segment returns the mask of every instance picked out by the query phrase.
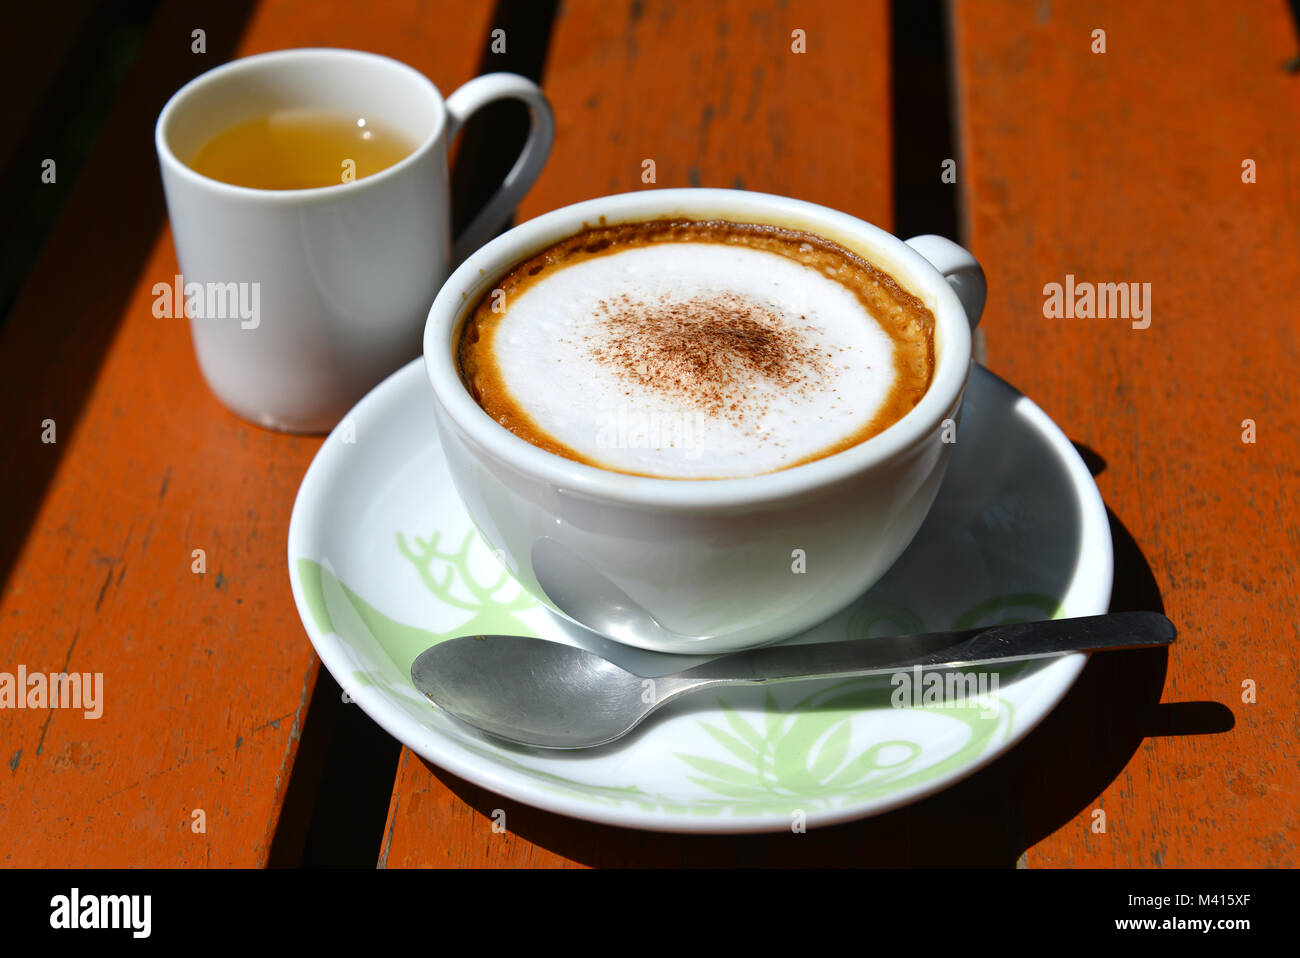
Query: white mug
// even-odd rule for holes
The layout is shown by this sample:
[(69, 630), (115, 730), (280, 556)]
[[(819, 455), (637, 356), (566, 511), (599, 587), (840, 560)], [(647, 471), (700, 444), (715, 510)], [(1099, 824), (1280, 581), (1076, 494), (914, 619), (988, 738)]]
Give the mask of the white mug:
[[(189, 82), (170, 99), (157, 120), (155, 141), (181, 275), (155, 286), (155, 314), (160, 303), (188, 316), (200, 369), (213, 392), (233, 413), (264, 426), (292, 432), (318, 432), (330, 429), (367, 390), (418, 353), (423, 317), (452, 267), (491, 236), (539, 175), (554, 139), (553, 113), (539, 88), (525, 77), (495, 73), (469, 81), (445, 100), (428, 78), (409, 66), (376, 54), (338, 49), (294, 49), (255, 55), (216, 68)], [(197, 173), (185, 163), (214, 136), (242, 122), (283, 109), (313, 109), (372, 119), (402, 133), (418, 147), (395, 165), (366, 177), (314, 189), (268, 190), (226, 184)], [(454, 243), (451, 239), (447, 147), (470, 115), (489, 102), (504, 98), (520, 99), (530, 108), (531, 130), (521, 154), (500, 188)]]
[[(924, 235), (905, 242), (852, 216), (802, 201), (742, 191), (709, 189), (673, 189), (622, 194), (568, 206), (521, 224), (474, 253), (448, 279), (429, 312), (423, 345), (441, 441), (454, 484), (478, 530), (524, 587), (566, 618), (617, 641), (662, 652), (717, 653), (758, 645), (797, 634), (844, 608), (879, 579), (910, 543), (934, 501), (952, 450), (947, 420), (956, 420), (971, 364), (971, 335), (986, 298), (983, 272), (968, 252), (945, 238)], [(929, 389), (913, 409), (880, 434), (831, 456), (772, 473), (747, 478), (683, 480), (631, 476), (581, 464), (534, 446), (492, 419), (471, 397), (457, 371), (456, 348), (462, 321), (510, 268), (590, 224), (638, 221), (669, 217), (771, 224), (813, 232), (841, 244), (889, 272), (935, 314), (935, 369)]]

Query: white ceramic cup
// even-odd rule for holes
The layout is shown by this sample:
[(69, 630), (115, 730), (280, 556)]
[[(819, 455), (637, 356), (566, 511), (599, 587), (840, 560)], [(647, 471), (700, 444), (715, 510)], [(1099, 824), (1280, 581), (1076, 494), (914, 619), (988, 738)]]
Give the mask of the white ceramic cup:
[[(952, 448), (944, 421), (957, 418), (971, 363), (971, 334), (985, 301), (984, 273), (968, 252), (943, 237), (921, 236), (905, 242), (852, 216), (802, 201), (744, 191), (675, 188), (616, 195), (565, 207), (521, 224), (474, 253), (450, 276), (429, 312), (424, 341), (426, 368), (434, 393), (440, 438), (454, 483), (481, 535), (528, 591), (571, 620), (620, 642), (664, 652), (713, 653), (763, 644), (799, 633), (844, 608), (880, 578), (909, 544), (935, 499)], [(510, 268), (585, 226), (669, 217), (727, 220), (780, 225), (813, 232), (855, 251), (893, 275), (934, 313), (936, 364), (931, 385), (916, 407), (883, 432), (836, 455), (750, 479), (680, 480), (629, 476), (574, 462), (531, 445), (493, 420), (475, 403), (459, 377), (454, 355), (462, 321)]]
[[(163, 287), (183, 288), (199, 365), (214, 394), (236, 414), (270, 428), (304, 433), (329, 430), (370, 387), (418, 353), (423, 318), (451, 267), (493, 234), (539, 174), (553, 142), (553, 116), (538, 86), (513, 74), (488, 74), (466, 83), (445, 100), (427, 77), (403, 63), (371, 53), (333, 49), (293, 49), (252, 56), (216, 68), (189, 82), (170, 99), (157, 120), (155, 140), (182, 280), (169, 278), (155, 287), (156, 298), (181, 299)], [(269, 191), (223, 183), (196, 173), (185, 164), (212, 137), (237, 124), (282, 109), (315, 109), (375, 120), (401, 132), (418, 147), (395, 165), (364, 178), (319, 188)], [(521, 154), (498, 191), (453, 244), (450, 237), (448, 146), (471, 113), (502, 97), (522, 100), (531, 110), (531, 132)]]

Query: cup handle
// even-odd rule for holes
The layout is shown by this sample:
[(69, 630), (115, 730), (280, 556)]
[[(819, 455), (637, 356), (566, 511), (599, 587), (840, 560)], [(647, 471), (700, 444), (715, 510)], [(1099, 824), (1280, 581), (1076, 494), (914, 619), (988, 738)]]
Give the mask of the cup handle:
[(959, 245), (944, 237), (936, 235), (922, 235), (906, 240), (906, 244), (918, 252), (942, 274), (957, 294), (973, 330), (978, 324), (985, 304), (987, 289), (984, 272), (971, 253)]
[(517, 99), (529, 106), (531, 127), (528, 138), (519, 156), (497, 191), (454, 241), (452, 247), (452, 263), (453, 267), (488, 240), (536, 180), (549, 154), (554, 138), (554, 119), (550, 105), (539, 87), (524, 77), (509, 73), (491, 73), (470, 80), (447, 97), (445, 104), (448, 115), (447, 142), (451, 142), (472, 114), (492, 101), (506, 98)]

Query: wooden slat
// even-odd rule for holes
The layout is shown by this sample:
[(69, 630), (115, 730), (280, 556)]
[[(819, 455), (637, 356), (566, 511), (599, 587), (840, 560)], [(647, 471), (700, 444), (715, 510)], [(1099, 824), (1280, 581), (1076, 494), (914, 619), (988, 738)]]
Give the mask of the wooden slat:
[[(738, 187), (787, 195), (833, 206), (888, 228), (892, 209), (888, 7), (882, 0), (803, 3), (730, 1), (705, 3), (568, 0), (555, 26), (543, 84), (557, 115), (557, 140), (547, 168), (520, 208), (519, 220), (590, 197), (642, 189), (643, 159), (655, 160), (657, 188), (680, 186)], [(813, 860), (863, 861), (863, 855), (901, 853), (900, 829), (877, 826), (868, 832), (833, 829), (816, 836), (722, 839), (668, 836), (597, 826), (530, 809), (472, 786), (403, 750), (380, 861), (385, 865), (528, 866), (777, 863)], [(791, 36), (794, 29), (806, 31), (807, 53), (792, 53)], [(493, 833), (492, 809), (506, 810), (508, 832)]]
[[(1299, 828), (1295, 702), (1300, 433), (1295, 405), (1300, 291), (1300, 156), (1293, 131), (1300, 127), (1300, 78), (1282, 69), (1296, 51), (1296, 31), (1283, 0), (1245, 4), (1067, 3), (961, 0), (953, 16), (963, 151), (958, 179), (966, 194), (972, 246), (989, 276), (985, 322), (990, 366), (1037, 400), (1071, 437), (1105, 462), (1097, 479), (1118, 531), (1116, 605), (1162, 604), (1181, 632), (1165, 666), (1163, 657), (1094, 661), (1065, 705), (1022, 750), (1019, 801), (1024, 809), (1028, 866), (1217, 866), (1296, 865)], [(1146, 330), (1125, 319), (1044, 318), (1044, 287), (1069, 275), (1078, 281), (1150, 283), (1152, 310)], [(1256, 162), (1258, 183), (1242, 183), (1244, 159)], [(1105, 30), (1106, 53), (1091, 52), (1096, 29)], [(1257, 442), (1243, 443), (1245, 419), (1256, 422)], [(1257, 687), (1257, 703), (1242, 702), (1244, 681)], [(1104, 834), (1092, 830), (1098, 808), (1107, 815)]]
[[(297, 485), (320, 440), (269, 433), (235, 419), (210, 395), (197, 368), (186, 322), (153, 318), (151, 287), (178, 272), (169, 232), (160, 231), (162, 208), (151, 126), (164, 100), (183, 80), (221, 62), (222, 50), (242, 55), (283, 47), (330, 45), (368, 49), (403, 59), (448, 91), (474, 75), (491, 6), (470, 0), (440, 3), (436, 16), (417, 0), (384, 4), (382, 17), (300, 0), (265, 0), (243, 28), (239, 4), (164, 4), (80, 180), (0, 339), (5, 509), (2, 528), (8, 574), (0, 600), (5, 652), (0, 670), (103, 672), (103, 716), (95, 721), (69, 711), (0, 710), (0, 831), (5, 835), (0, 861), (9, 866), (261, 865), (267, 858), (318, 666), (292, 603), (283, 559), (288, 520)], [(207, 29), (208, 55), (191, 54), (191, 30)], [(42, 419), (56, 420), (57, 444), (41, 443)], [(206, 575), (190, 571), (194, 549), (206, 550)], [(206, 814), (206, 834), (191, 830), (196, 808)]]
[[(691, 186), (740, 188), (781, 194), (830, 205), (886, 227), (892, 212), (888, 6), (881, 0), (866, 3), (715, 0), (704, 4), (672, 0), (620, 3), (579, 0), (563, 4), (554, 31), (543, 85), (556, 110), (557, 134), (554, 152), (539, 181), (520, 206), (519, 220), (592, 197), (649, 188), (641, 179), (644, 159), (656, 161), (656, 188)], [(805, 31), (807, 53), (792, 53), (792, 30)]]

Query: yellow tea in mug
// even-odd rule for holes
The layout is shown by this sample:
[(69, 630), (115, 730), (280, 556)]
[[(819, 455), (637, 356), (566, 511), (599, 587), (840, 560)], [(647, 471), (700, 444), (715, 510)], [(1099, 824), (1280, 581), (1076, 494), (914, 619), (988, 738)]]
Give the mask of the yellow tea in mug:
[(270, 190), (291, 190), (331, 186), (360, 179), (390, 167), (414, 151), (417, 145), (394, 129), (371, 119), (313, 110), (288, 110), (272, 113), (239, 124), (211, 138), (190, 160), (188, 166), (202, 175), (233, 185)]

